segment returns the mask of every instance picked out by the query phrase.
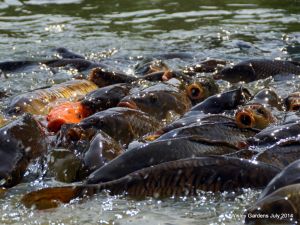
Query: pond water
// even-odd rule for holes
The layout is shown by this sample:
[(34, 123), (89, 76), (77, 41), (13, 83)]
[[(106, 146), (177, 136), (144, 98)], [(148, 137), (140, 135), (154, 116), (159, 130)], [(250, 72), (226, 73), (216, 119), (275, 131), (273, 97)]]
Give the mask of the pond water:
[[(167, 54), (181, 54), (181, 58), (166, 59), (167, 64), (176, 69), (209, 58), (217, 58), (237, 62), (252, 58), (300, 60), (300, 0), (194, 0), (141, 0), (137, 1), (123, 0), (7, 0), (1, 0), (0, 5), (0, 61), (17, 60), (41, 60), (55, 57), (54, 48), (64, 47), (81, 54), (92, 60), (99, 61), (112, 67), (130, 74), (138, 58), (148, 56), (161, 57)], [(220, 194), (200, 193), (198, 197), (160, 200), (152, 199), (137, 201), (120, 196), (111, 198), (101, 194), (88, 201), (61, 206), (60, 208), (43, 212), (25, 209), (19, 202), (20, 196), (30, 190), (49, 185), (56, 185), (54, 181), (46, 183), (38, 181), (31, 183), (18, 185), (10, 190), (7, 198), (0, 200), (0, 224), (151, 224), (243, 224), (243, 210), (255, 201), (260, 191), (244, 190), (244, 193), (234, 193)], [(0, 77), (0, 91), (4, 91), (11, 95), (16, 95), (22, 92), (64, 81), (70, 79), (76, 71), (56, 70), (41, 67)], [(281, 95), (299, 88), (299, 82), (293, 86), (289, 83), (275, 83)], [(1, 99), (1, 107), (4, 107), (6, 99)]]

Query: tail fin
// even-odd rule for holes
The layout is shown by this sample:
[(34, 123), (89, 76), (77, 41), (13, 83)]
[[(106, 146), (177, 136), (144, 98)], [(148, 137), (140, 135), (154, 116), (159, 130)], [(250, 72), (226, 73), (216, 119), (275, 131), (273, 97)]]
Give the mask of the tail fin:
[(57, 207), (60, 203), (68, 203), (73, 199), (79, 196), (81, 192), (82, 188), (80, 187), (67, 186), (65, 187), (59, 187), (47, 188), (36, 191), (31, 192), (25, 195), (21, 200), (24, 205), (29, 208), (31, 207), (35, 207), (40, 210), (45, 209), (53, 208)]

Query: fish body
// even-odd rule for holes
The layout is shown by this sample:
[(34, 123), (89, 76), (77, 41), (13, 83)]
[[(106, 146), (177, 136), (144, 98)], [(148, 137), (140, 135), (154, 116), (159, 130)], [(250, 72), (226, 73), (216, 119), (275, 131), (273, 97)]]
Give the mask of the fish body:
[(251, 82), (256, 80), (263, 79), (280, 74), (291, 74), (300, 75), (300, 64), (296, 62), (290, 61), (275, 60), (259, 59), (252, 59), (250, 60), (244, 61), (237, 64), (232, 67), (228, 67), (223, 69), (219, 74), (214, 77), (216, 78), (225, 80), (234, 83), (241, 81), (247, 82)]
[(136, 171), (119, 179), (104, 183), (93, 185), (82, 185), (62, 187), (46, 188), (26, 194), (22, 199), (22, 203), (28, 207), (34, 206), (38, 209), (44, 209), (57, 207), (60, 202), (67, 203), (76, 198), (81, 198), (94, 195), (104, 190), (108, 190), (110, 195), (122, 194), (126, 193), (129, 196), (136, 198), (143, 198), (149, 196), (157, 198), (161, 198), (175, 196), (180, 196), (197, 195), (199, 190), (216, 192), (223, 191), (234, 191), (243, 188), (262, 188), (280, 171), (276, 168), (262, 163), (254, 163), (250, 161), (234, 158), (217, 156), (211, 157), (200, 157), (177, 160), (163, 163)]
[(6, 110), (7, 113), (12, 115), (16, 114), (20, 114), (25, 112), (40, 115), (44, 115), (48, 113), (51, 108), (51, 103), (61, 100), (69, 99), (73, 99), (75, 100), (92, 91), (98, 87), (93, 83), (86, 80), (74, 80), (68, 81), (63, 83), (54, 85), (49, 88), (39, 89), (16, 96), (12, 98)]
[(191, 157), (197, 157), (211, 155), (222, 155), (237, 151), (239, 149), (225, 142), (211, 141), (202, 139), (195, 136), (189, 136), (191, 137), (177, 138), (169, 140), (165, 140), (144, 144), (146, 145), (139, 146), (124, 153), (97, 170), (88, 177), (87, 182), (90, 183), (99, 183), (117, 179), (130, 173), (140, 169), (159, 164), (159, 163)]
[(179, 128), (173, 130), (160, 136), (156, 141), (169, 139), (182, 137), (196, 135), (204, 138), (210, 140), (227, 142), (236, 146), (239, 146), (239, 142), (246, 141), (246, 139), (255, 135), (259, 131), (252, 129), (241, 129), (233, 122), (221, 123), (220, 121), (215, 123), (206, 123), (199, 125), (193, 125), (186, 126)]
[(90, 109), (94, 112), (98, 112), (109, 108), (117, 106), (121, 99), (128, 95), (130, 90), (132, 86), (129, 84), (125, 83), (122, 83), (118, 84), (110, 85), (105, 87), (99, 88), (87, 94), (81, 102), (82, 104)]
[(122, 145), (126, 145), (134, 139), (136, 139), (146, 134), (154, 131), (160, 128), (160, 125), (158, 121), (149, 115), (145, 113), (140, 111), (122, 107), (114, 107), (94, 114), (82, 120), (78, 124), (62, 126), (61, 130), (58, 134), (58, 140), (59, 146), (66, 147), (68, 148), (73, 141), (76, 147), (78, 141), (86, 140), (90, 141), (92, 137), (96, 134), (99, 129), (103, 131), (116, 140)]

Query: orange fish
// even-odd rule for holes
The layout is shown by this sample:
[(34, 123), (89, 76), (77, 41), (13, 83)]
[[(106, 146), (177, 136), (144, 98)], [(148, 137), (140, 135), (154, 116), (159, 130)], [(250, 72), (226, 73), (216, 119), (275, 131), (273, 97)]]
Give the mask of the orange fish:
[(68, 123), (78, 123), (84, 118), (90, 115), (91, 113), (89, 109), (85, 107), (79, 102), (64, 102), (51, 110), (49, 114), (47, 116), (48, 125), (47, 126), (50, 131), (56, 132), (60, 129), (63, 124)]

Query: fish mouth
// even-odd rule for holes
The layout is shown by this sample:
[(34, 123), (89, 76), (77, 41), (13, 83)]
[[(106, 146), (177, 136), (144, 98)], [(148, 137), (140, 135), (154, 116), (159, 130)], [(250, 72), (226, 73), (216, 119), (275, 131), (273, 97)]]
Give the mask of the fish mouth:
[(255, 119), (252, 112), (244, 109), (245, 110), (238, 111), (235, 116), (235, 117), (238, 127), (243, 128), (253, 128), (255, 124)]
[(289, 109), (291, 111), (299, 111), (300, 109), (300, 99), (293, 99), (290, 104)]
[(186, 90), (187, 90), (187, 93), (190, 99), (195, 100), (197, 100), (203, 98), (203, 87), (201, 85), (197, 84), (192, 84), (188, 86)]
[(137, 110), (138, 108), (138, 107), (134, 101), (132, 101), (128, 100), (128, 101), (119, 102), (117, 106), (120, 107), (126, 107), (128, 108)]

